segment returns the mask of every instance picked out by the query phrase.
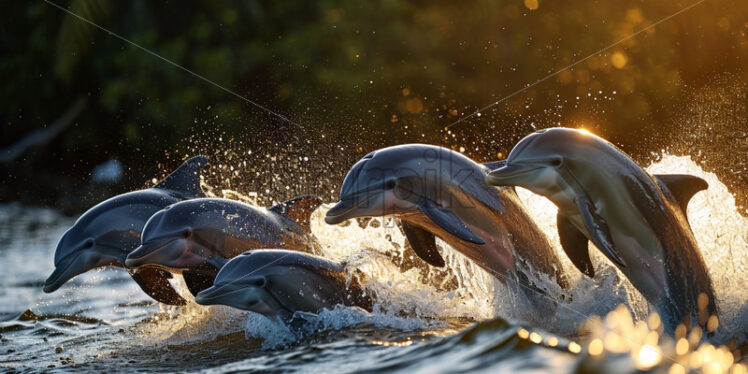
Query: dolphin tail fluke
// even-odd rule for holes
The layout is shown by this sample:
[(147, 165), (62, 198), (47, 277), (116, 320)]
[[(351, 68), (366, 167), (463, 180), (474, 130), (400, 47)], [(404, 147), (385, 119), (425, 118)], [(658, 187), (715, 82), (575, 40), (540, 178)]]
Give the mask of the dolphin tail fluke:
[(584, 274), (591, 278), (595, 277), (595, 271), (589, 255), (588, 244), (588, 238), (574, 226), (564, 215), (557, 214), (557, 225), (561, 244), (564, 251), (575, 266)]
[(687, 206), (691, 198), (698, 192), (708, 188), (708, 183), (703, 179), (695, 176), (684, 174), (674, 174), (670, 175), (654, 175), (655, 178), (671, 192), (676, 201), (679, 205), (684, 215), (687, 213)]
[(593, 243), (612, 261), (621, 267), (626, 267), (625, 263), (615, 247), (607, 222), (602, 217), (598, 215), (593, 204), (587, 197), (577, 196), (575, 201)]
[(432, 266), (441, 267), (445, 267), (445, 262), (443, 258), (440, 254), (436, 246), (435, 237), (433, 234), (425, 230), (401, 220), (401, 226), (408, 241), (415, 252), (419, 257)]
[(294, 222), (306, 230), (310, 232), (310, 216), (322, 203), (321, 199), (312, 195), (304, 195), (287, 200), (269, 208), (270, 211), (283, 216)]
[(128, 270), (131, 276), (146, 294), (155, 300), (162, 303), (170, 305), (185, 305), (186, 301), (176, 292), (168, 280), (172, 276), (171, 273), (161, 269), (150, 267), (142, 267), (134, 271)]
[(419, 210), (423, 212), (427, 216), (436, 224), (451, 234), (463, 240), (476, 244), (482, 245), (486, 243), (482, 238), (470, 230), (465, 223), (460, 220), (452, 211), (438, 207), (433, 201), (427, 199), (419, 206)]
[(178, 168), (153, 188), (169, 190), (176, 192), (186, 197), (203, 197), (205, 196), (200, 186), (200, 181), (199, 174), (200, 170), (207, 162), (207, 157), (203, 156), (196, 156), (186, 161)]

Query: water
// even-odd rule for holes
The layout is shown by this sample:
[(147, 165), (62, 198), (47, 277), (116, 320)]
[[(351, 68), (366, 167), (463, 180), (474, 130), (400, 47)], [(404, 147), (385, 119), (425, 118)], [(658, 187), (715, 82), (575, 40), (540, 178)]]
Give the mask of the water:
[[(673, 373), (693, 371), (746, 373), (748, 324), (748, 221), (724, 185), (712, 174), (706, 173), (689, 158), (666, 155), (647, 169), (651, 172), (692, 173), (708, 180), (710, 189), (693, 197), (688, 214), (714, 282), (722, 319), (719, 334), (721, 345), (699, 344), (699, 330), (674, 338), (662, 336), (658, 316), (649, 314), (647, 303), (597, 251), (592, 252), (598, 275), (593, 281), (582, 277), (563, 254), (559, 255), (574, 287), (557, 295), (564, 299), (553, 318), (534, 316), (499, 283), (444, 245), (449, 271), (418, 266), (405, 270), (402, 261), (405, 240), (390, 218), (340, 226), (323, 224), (324, 207), (313, 215), (312, 230), (321, 242), (325, 257), (346, 263), (349, 270), (360, 269), (364, 286), (376, 296), (376, 309), (371, 315), (356, 309), (341, 308), (324, 312), (290, 328), (261, 316), (225, 307), (204, 307), (192, 304), (180, 308), (158, 305), (146, 297), (122, 269), (105, 269), (81, 275), (51, 295), (41, 293), (43, 282), (53, 269), (53, 252), (57, 239), (74, 221), (53, 210), (11, 204), (0, 207), (0, 367), (9, 370), (76, 370), (99, 371), (123, 370), (222, 372), (240, 370), (267, 372), (462, 372), (466, 371), (517, 372), (632, 372), (638, 370)], [(548, 200), (521, 189), (519, 195), (559, 252), (555, 221), (556, 208)], [(183, 296), (187, 288), (176, 282)]]

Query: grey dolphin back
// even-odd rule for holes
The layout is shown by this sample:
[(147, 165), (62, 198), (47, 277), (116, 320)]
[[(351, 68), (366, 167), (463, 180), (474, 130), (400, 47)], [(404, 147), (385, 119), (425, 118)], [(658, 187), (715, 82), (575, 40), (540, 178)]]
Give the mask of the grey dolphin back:
[(680, 207), (685, 217), (687, 217), (687, 207), (689, 202), (693, 195), (700, 191), (708, 189), (708, 183), (703, 179), (695, 176), (684, 174), (670, 174), (668, 175), (654, 175), (655, 179), (660, 183), (662, 189), (663, 184), (671, 194), (675, 201)]
[[(181, 198), (186, 199), (205, 197), (200, 184), (200, 169), (207, 164), (208, 160), (206, 156), (197, 156), (187, 160), (153, 188), (167, 190), (175, 194)], [(132, 277), (145, 293), (154, 299), (162, 303), (170, 305), (185, 305), (186, 301), (177, 293), (168, 281), (173, 276), (170, 272), (160, 269), (149, 267), (145, 267), (135, 272), (129, 272)], [(183, 276), (189, 288), (190, 283), (188, 280), (189, 276)]]
[(203, 156), (196, 156), (186, 161), (178, 168), (153, 188), (168, 190), (176, 193), (182, 197), (187, 199), (205, 196), (200, 186), (200, 169), (208, 162), (207, 157)]
[(312, 195), (303, 195), (287, 200), (269, 208), (270, 211), (280, 215), (296, 223), (307, 231), (310, 231), (310, 216), (322, 203), (321, 199)]

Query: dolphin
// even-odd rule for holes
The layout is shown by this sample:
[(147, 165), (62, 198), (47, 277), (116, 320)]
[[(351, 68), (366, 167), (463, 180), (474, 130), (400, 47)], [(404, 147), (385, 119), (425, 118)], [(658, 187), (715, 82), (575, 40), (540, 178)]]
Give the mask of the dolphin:
[(436, 247), (435, 236), (440, 238), (503, 282), (519, 283), (524, 293), (536, 298), (535, 292), (548, 293), (529, 279), (527, 272), (534, 271), (545, 274), (563, 288), (568, 286), (562, 272), (563, 267), (545, 236), (528, 215), (513, 188), (495, 188), (486, 184), (484, 178), (489, 169), (454, 151), (437, 146), (422, 144), (408, 144), (385, 148), (369, 153), (354, 165), (345, 178), (340, 193), (340, 201), (326, 213), (325, 221), (329, 224), (336, 224), (351, 218), (389, 215), (393, 214), (400, 219), (401, 226), (412, 248), (419, 257), (433, 266), (442, 267), (446, 263)]
[[(125, 257), (140, 244), (140, 235), (144, 225), (151, 215), (168, 205), (184, 200), (204, 196), (199, 184), (199, 171), (208, 160), (205, 156), (197, 156), (186, 161), (177, 169), (154, 187), (118, 195), (101, 202), (84, 213), (62, 236), (57, 245), (54, 258), (55, 270), (46, 281), (43, 289), (47, 294), (55, 291), (66, 282), (76, 276), (94, 268), (109, 266), (124, 266)], [(186, 302), (173, 288), (168, 280), (172, 274), (159, 269), (144, 269), (140, 271), (130, 271), (130, 275), (137, 282), (144, 292), (154, 299), (165, 304), (181, 305)]]
[(317, 244), (310, 232), (309, 222), (310, 214), (322, 203), (319, 198), (307, 195), (294, 198), (267, 209), (233, 200), (217, 198), (202, 198), (178, 202), (157, 212), (148, 220), (143, 229), (141, 245), (127, 256), (125, 263), (126, 267), (140, 269), (154, 267), (175, 272), (181, 272), (189, 289), (193, 295), (212, 285), (218, 271), (226, 261), (250, 249), (267, 248), (279, 248), (305, 252), (314, 251)]
[(222, 267), (215, 279), (214, 285), (200, 292), (195, 299), (197, 303), (204, 305), (225, 305), (262, 314), (269, 317), (279, 317), (287, 322), (297, 312), (317, 313), (326, 308), (331, 309), (337, 305), (355, 306), (372, 311), (372, 300), (353, 277), (347, 277), (343, 266), (320, 257), (293, 251), (274, 250), (252, 250), (233, 258)]
[(709, 187), (703, 179), (688, 175), (649, 175), (621, 150), (603, 139), (585, 131), (565, 128), (554, 128), (538, 131), (522, 139), (511, 151), (504, 165), (486, 176), (486, 183), (503, 186), (522, 186), (548, 198), (559, 207), (557, 222), (562, 246), (574, 264), (587, 275), (594, 276), (594, 270), (588, 254), (588, 239), (627, 276), (632, 283), (658, 311), (668, 332), (673, 333), (677, 325), (689, 319), (691, 324), (704, 324), (708, 318), (717, 314), (713, 289), (707, 269), (687, 220), (686, 209), (689, 200), (695, 193)]

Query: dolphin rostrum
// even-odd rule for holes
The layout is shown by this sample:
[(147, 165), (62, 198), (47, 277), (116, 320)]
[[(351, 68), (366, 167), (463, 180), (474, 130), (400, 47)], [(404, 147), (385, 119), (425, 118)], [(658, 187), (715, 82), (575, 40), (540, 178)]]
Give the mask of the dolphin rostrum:
[(279, 248), (305, 252), (315, 251), (316, 242), (310, 232), (309, 223), (310, 214), (322, 203), (319, 198), (312, 196), (299, 196), (267, 209), (233, 200), (214, 198), (195, 199), (176, 203), (154, 214), (145, 225), (140, 246), (128, 255), (125, 263), (127, 267), (140, 269), (154, 267), (182, 273), (186, 283), (193, 295), (212, 285), (218, 271), (226, 261), (250, 249), (267, 248)]
[(287, 250), (251, 250), (230, 260), (220, 269), (213, 286), (200, 292), (195, 299), (197, 303), (204, 305), (226, 305), (289, 321), (296, 312), (318, 313), (323, 309), (333, 309), (336, 305), (355, 306), (372, 311), (372, 300), (364, 291), (354, 277), (347, 277), (343, 266), (316, 256)]
[(631, 282), (657, 309), (668, 332), (673, 333), (677, 325), (689, 319), (691, 325), (698, 324), (705, 325), (709, 318), (717, 314), (713, 289), (708, 272), (686, 217), (686, 206), (693, 194), (709, 187), (703, 179), (688, 175), (649, 175), (622, 151), (603, 139), (585, 131), (563, 128), (553, 128), (536, 132), (522, 139), (511, 151), (504, 166), (493, 171), (485, 178), (489, 184), (504, 186), (522, 186), (547, 197), (559, 207), (557, 223), (563, 249), (578, 268), (590, 276), (595, 275), (588, 251), (588, 240), (593, 242), (628, 278)]
[(325, 221), (329, 224), (336, 224), (351, 218), (394, 214), (400, 219), (402, 229), (416, 254), (429, 264), (439, 267), (446, 265), (434, 241), (437, 236), (503, 282), (519, 282), (526, 296), (536, 292), (546, 293), (542, 287), (529, 279), (527, 272), (532, 271), (545, 274), (563, 288), (567, 286), (560, 262), (545, 236), (527, 214), (513, 188), (495, 188), (486, 184), (484, 178), (489, 169), (454, 151), (437, 146), (421, 144), (410, 144), (390, 147), (371, 152), (356, 163), (348, 173), (341, 188), (340, 201), (326, 213)]
[[(98, 204), (87, 211), (66, 231), (58, 242), (54, 257), (55, 269), (45, 283), (44, 292), (49, 293), (56, 290), (70, 279), (93, 268), (108, 266), (124, 266), (125, 257), (140, 244), (140, 235), (144, 225), (151, 215), (168, 205), (184, 200), (204, 196), (199, 184), (199, 171), (208, 160), (203, 156), (197, 156), (186, 161), (177, 169), (154, 187), (115, 196)], [(166, 304), (181, 305), (185, 303), (184, 299), (174, 290), (168, 280), (172, 274), (159, 269), (144, 269), (140, 271), (131, 271), (130, 275), (149, 296), (158, 301)]]

